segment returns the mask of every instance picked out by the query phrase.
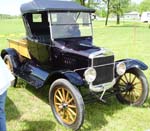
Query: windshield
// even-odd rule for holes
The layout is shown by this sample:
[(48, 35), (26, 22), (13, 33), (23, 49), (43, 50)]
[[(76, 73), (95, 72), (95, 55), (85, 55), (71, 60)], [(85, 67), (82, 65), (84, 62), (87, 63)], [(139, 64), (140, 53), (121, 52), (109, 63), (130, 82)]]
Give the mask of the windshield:
[(52, 13), (50, 14), (51, 16), (52, 35), (52, 36), (54, 39), (59, 38), (66, 38), (79, 37), (92, 36), (92, 28), (91, 24), (90, 15), (89, 13), (79, 12), (65, 12), (61, 13)]

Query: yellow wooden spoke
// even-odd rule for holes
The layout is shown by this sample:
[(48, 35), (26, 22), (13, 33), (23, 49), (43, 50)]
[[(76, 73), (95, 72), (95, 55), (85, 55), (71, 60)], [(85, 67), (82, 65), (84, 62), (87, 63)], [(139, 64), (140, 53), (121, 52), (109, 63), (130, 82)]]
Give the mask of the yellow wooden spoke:
[(62, 99), (57, 95), (54, 96), (58, 99), (56, 100), (60, 100), (58, 101), (62, 102)]
[(76, 108), (76, 106), (74, 105), (68, 105), (68, 107), (72, 108)]
[(133, 84), (134, 86), (137, 85), (141, 84), (141, 82), (137, 82)]
[(58, 103), (56, 102), (55, 104), (59, 106), (63, 105), (60, 103)]
[(133, 84), (136, 78), (136, 77), (135, 75), (131, 82)]
[(76, 112), (75, 112), (70, 108), (67, 109), (75, 116), (77, 115)]
[(64, 88), (62, 88), (62, 93), (63, 99), (65, 102), (66, 97), (65, 99), (65, 92)]
[(127, 83), (128, 82), (129, 82), (127, 77), (125, 73), (124, 75)]
[(129, 82), (131, 82), (131, 73), (127, 73), (129, 74)]
[(120, 80), (124, 83), (127, 84), (125, 81), (125, 79), (124, 81), (122, 77)]
[(69, 93), (68, 91), (66, 94), (65, 102), (67, 102), (68, 101)]
[(62, 100), (63, 100), (63, 97), (61, 92), (59, 88), (57, 91)]
[(74, 100), (73, 97), (67, 102), (69, 104)]
[(73, 122), (75, 118), (73, 117), (69, 110), (67, 110), (68, 116)]

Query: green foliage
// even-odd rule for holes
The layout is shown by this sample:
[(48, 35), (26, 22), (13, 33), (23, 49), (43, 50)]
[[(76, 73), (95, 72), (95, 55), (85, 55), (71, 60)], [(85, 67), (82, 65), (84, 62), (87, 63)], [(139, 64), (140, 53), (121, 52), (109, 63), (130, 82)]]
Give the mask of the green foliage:
[(128, 8), (130, 0), (111, 0), (110, 3), (110, 12), (113, 12), (111, 13), (122, 15), (127, 8)]
[(83, 0), (75, 0), (76, 2), (82, 5), (90, 8), (97, 9), (99, 8), (100, 0), (85, 0), (87, 1)]
[(80, 4), (82, 4), (81, 1), (82, 0), (73, 0), (76, 2)]
[(129, 4), (128, 8), (126, 8), (125, 12), (140, 11), (139, 10), (139, 4), (137, 4), (133, 2), (130, 4)]
[(107, 13), (103, 7), (102, 9), (98, 10), (96, 10), (96, 15), (102, 17), (106, 17)]
[(150, 11), (150, 0), (145, 0), (140, 4), (139, 9), (139, 10), (141, 13), (145, 11)]

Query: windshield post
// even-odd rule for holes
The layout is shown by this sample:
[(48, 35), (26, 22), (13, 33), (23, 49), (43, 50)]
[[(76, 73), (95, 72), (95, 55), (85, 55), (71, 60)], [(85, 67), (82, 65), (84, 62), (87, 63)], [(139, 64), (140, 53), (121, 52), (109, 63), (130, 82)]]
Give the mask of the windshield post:
[(91, 27), (92, 37), (93, 35), (94, 31), (93, 33), (93, 27), (92, 18), (92, 14), (90, 12), (90, 19)]
[(52, 25), (51, 18), (51, 14), (52, 13), (48, 12), (48, 19), (50, 32), (50, 37), (52, 41), (54, 40), (52, 34), (52, 27), (51, 23)]

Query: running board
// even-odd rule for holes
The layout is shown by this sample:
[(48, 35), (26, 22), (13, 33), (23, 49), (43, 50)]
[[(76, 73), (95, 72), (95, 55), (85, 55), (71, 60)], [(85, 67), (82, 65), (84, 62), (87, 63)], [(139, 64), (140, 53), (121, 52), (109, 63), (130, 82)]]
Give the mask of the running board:
[(49, 73), (35, 66), (31, 65), (25, 65), (17, 71), (16, 70), (15, 75), (26, 81), (27, 83), (33, 86), (38, 89), (39, 88), (43, 86), (44, 86), (44, 85), (46, 81), (49, 76)]

